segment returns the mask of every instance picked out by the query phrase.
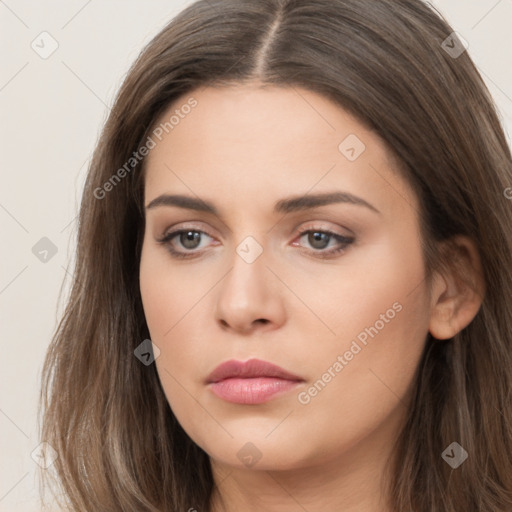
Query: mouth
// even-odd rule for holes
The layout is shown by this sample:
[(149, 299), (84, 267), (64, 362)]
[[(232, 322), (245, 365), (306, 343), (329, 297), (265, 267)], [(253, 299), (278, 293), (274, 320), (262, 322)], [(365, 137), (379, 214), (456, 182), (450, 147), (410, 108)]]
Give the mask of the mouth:
[(264, 403), (277, 396), (290, 391), (305, 381), (302, 378), (287, 371), (280, 367), (268, 362), (256, 359), (251, 359), (245, 362), (234, 360), (227, 361), (218, 366), (207, 378), (206, 383), (211, 391), (220, 398), (228, 402), (240, 404), (253, 405)]

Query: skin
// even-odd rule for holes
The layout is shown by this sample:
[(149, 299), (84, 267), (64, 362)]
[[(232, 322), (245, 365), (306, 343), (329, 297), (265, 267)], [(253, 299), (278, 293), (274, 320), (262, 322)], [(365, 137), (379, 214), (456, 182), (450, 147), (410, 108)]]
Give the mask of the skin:
[[(140, 284), (145, 314), (152, 341), (161, 351), (155, 362), (169, 405), (188, 435), (209, 454), (217, 488), (211, 510), (384, 512), (390, 509), (384, 485), (385, 468), (406, 413), (416, 369), (429, 332), (444, 340), (466, 326), (477, 312), (482, 300), (450, 274), (434, 276), (431, 294), (426, 284), (419, 224), (419, 204), (413, 192), (400, 175), (383, 141), (340, 107), (316, 93), (297, 88), (264, 87), (255, 83), (221, 88), (202, 88), (175, 101), (156, 124), (165, 120), (192, 96), (199, 104), (151, 149), (146, 161), (145, 206), (162, 194), (181, 194), (213, 203), (221, 216), (174, 206), (148, 207), (140, 270)], [(213, 394), (204, 383), (207, 376), (219, 364), (230, 359), (246, 360), (254, 357), (274, 363), (305, 379), (296, 389), (257, 406), (228, 403)], [(380, 320), (395, 303), (402, 308), (387, 322), (335, 376), (306, 404), (299, 402), (299, 392), (306, 393), (350, 347), (359, 334)], [(273, 213), (274, 204), (282, 198), (342, 190), (365, 200), (379, 212), (358, 204), (337, 203), (284, 214)], [(334, 237), (318, 241), (299, 232), (307, 229), (355, 238), (342, 252), (325, 259), (320, 254), (341, 246)], [(352, 162), (339, 149), (340, 142), (354, 133), (367, 148)], [(195, 248), (177, 235), (167, 246), (157, 241), (177, 228), (203, 232)], [(264, 252), (249, 264), (235, 250), (250, 235)], [(478, 256), (471, 242), (462, 238), (458, 241), (469, 274), (478, 270)], [(262, 456), (251, 468), (244, 464), (236, 454), (250, 441)], [(172, 257), (169, 248), (195, 255), (187, 260)]]

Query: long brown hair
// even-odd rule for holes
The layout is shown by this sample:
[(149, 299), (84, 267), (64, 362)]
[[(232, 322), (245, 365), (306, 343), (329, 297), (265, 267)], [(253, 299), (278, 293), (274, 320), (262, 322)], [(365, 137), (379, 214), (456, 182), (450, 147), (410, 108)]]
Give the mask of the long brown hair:
[[(477, 245), (482, 262), (486, 291), (483, 304), (472, 323), (449, 341), (436, 341), (429, 334), (415, 379), (413, 402), (396, 446), (390, 491), (394, 508), (399, 512), (512, 511), (512, 203), (503, 191), (512, 186), (512, 157), (493, 102), (474, 64), (446, 21), (431, 7), (418, 0), (200, 0), (183, 10), (147, 45), (130, 70), (120, 90), (100, 138), (91, 162), (80, 208), (76, 266), (66, 309), (52, 340), (44, 367), (41, 403), (43, 439), (59, 453), (54, 466), (67, 506), (76, 511), (159, 511), (208, 510), (214, 486), (208, 455), (187, 436), (169, 408), (154, 365), (144, 366), (134, 355), (134, 349), (149, 335), (141, 303), (138, 275), (144, 225), (143, 202), (143, 160), (134, 157), (148, 141), (153, 125), (173, 100), (191, 95), (197, 87), (242, 83), (255, 80), (270, 85), (303, 87), (326, 96), (354, 115), (386, 142), (419, 200), (428, 273), (447, 261), (436, 256), (435, 243), (461, 234), (471, 237)], [(458, 442), (470, 455), (461, 466), (453, 470), (441, 455), (452, 442)]]

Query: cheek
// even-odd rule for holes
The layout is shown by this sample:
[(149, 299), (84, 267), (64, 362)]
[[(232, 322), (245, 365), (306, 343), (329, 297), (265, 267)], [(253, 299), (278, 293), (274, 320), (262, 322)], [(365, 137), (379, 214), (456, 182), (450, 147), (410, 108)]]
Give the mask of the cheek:
[(195, 267), (194, 272), (182, 268), (173, 261), (164, 249), (143, 245), (140, 268), (140, 288), (144, 312), (151, 340), (160, 350), (160, 355), (155, 362), (169, 400), (180, 388), (177, 382), (190, 381), (197, 370), (198, 362), (204, 361), (206, 345), (205, 326), (208, 319), (204, 316), (208, 314), (212, 326), (213, 313), (209, 311), (207, 294), (219, 279), (213, 269)]
[(294, 316), (294, 321), (303, 322), (310, 321), (310, 332), (314, 323), (317, 332), (321, 333), (326, 341), (332, 341), (338, 349), (340, 341), (352, 339), (362, 332), (361, 339), (365, 337), (365, 329), (375, 325), (378, 331), (392, 332), (391, 324), (396, 328), (410, 320), (411, 326), (421, 320), (421, 327), (426, 326), (425, 320), (428, 315), (428, 305), (424, 296), (424, 282), (425, 272), (420, 242), (415, 229), (403, 230), (384, 235), (349, 251), (333, 265), (304, 263), (303, 259), (283, 270), (283, 279), (304, 303), (291, 300), (289, 304), (297, 304), (292, 308), (303, 309), (305, 304), (311, 313), (302, 318), (298, 315)]
[(203, 360), (204, 342), (193, 332), (186, 329), (192, 313), (197, 314), (195, 305), (205, 292), (194, 279), (186, 278), (179, 269), (170, 267), (170, 259), (164, 251), (145, 246), (142, 251), (140, 270), (140, 288), (144, 312), (151, 340), (160, 350), (160, 354), (155, 363), (167, 400), (174, 411), (185, 411), (195, 409), (195, 403), (184, 390), (183, 384), (188, 388), (190, 383), (184, 381), (190, 379), (195, 368), (194, 361)]
[(199, 272), (190, 273), (175, 264), (165, 250), (159, 247), (154, 247), (145, 243), (142, 250), (140, 269), (140, 288), (144, 311), (149, 330), (154, 342), (172, 337), (172, 332), (179, 323), (187, 320), (187, 316), (213, 284), (212, 277)]
[(304, 347), (312, 381), (318, 383), (303, 400), (311, 398), (312, 408), (318, 411), (317, 418), (329, 421), (329, 403), (338, 403), (354, 413), (354, 421), (359, 422), (357, 416), (369, 415), (367, 421), (379, 411), (383, 415), (405, 395), (413, 378), (425, 343), (429, 319), (429, 305), (424, 278), (424, 266), (420, 243), (411, 230), (411, 242), (405, 251), (403, 244), (392, 241), (370, 245), (346, 258), (334, 278), (324, 270), (316, 275), (316, 292), (309, 292), (305, 287), (299, 292), (308, 298), (308, 304), (331, 330), (330, 334), (317, 320), (311, 320), (309, 328), (303, 324), (303, 332), (312, 332), (313, 321), (325, 333), (314, 346)]
[[(336, 442), (336, 433), (341, 427), (360, 433), (371, 430), (405, 400), (419, 362), (428, 330), (429, 304), (424, 278), (424, 268), (419, 241), (406, 248), (396, 243), (376, 244), (357, 254), (357, 261), (345, 261), (350, 271), (345, 273), (334, 283), (324, 280), (327, 299), (323, 317), (337, 335), (326, 338), (328, 343), (318, 344), (308, 355), (308, 361), (314, 368), (311, 385), (302, 396), (305, 411), (317, 424), (332, 425), (332, 442)], [(333, 421), (332, 414), (333, 408), (343, 412)]]
[(299, 421), (310, 421), (313, 429), (323, 431), (323, 440), (318, 444), (342, 448), (357, 442), (378, 429), (387, 429), (390, 436), (397, 432), (408, 405), (407, 401), (425, 342), (428, 323), (423, 320), (423, 306), (428, 304), (420, 290), (409, 294), (396, 294), (399, 300), (389, 304), (387, 295), (372, 297), (363, 312), (359, 311), (359, 318), (357, 322), (347, 319), (351, 332), (340, 336), (332, 343), (320, 350), (311, 352), (308, 356), (311, 365), (315, 367), (309, 386), (297, 399), (301, 405), (296, 417)]

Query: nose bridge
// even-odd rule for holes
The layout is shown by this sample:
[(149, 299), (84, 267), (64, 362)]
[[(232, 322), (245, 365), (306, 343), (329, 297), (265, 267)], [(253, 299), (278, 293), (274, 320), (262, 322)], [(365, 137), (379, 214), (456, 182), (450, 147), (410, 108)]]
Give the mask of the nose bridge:
[(266, 294), (265, 288), (269, 285), (266, 265), (268, 261), (267, 249), (254, 236), (250, 235), (244, 238), (235, 248), (231, 261), (231, 270), (227, 276), (226, 285), (230, 294), (241, 297), (247, 297), (247, 299), (254, 301)]
[(248, 235), (236, 246), (230, 261), (231, 269), (222, 282), (217, 295), (216, 314), (218, 320), (238, 330), (249, 330), (255, 321), (278, 322), (283, 312), (282, 304), (280, 304), (280, 295), (273, 282), (274, 276), (267, 268), (269, 261), (268, 249), (253, 236)]

